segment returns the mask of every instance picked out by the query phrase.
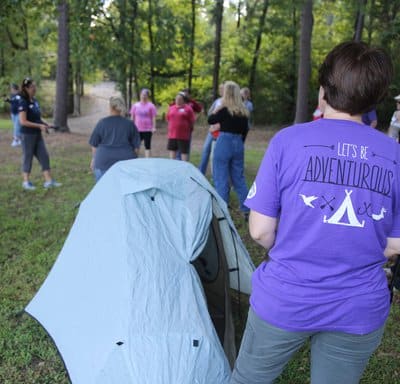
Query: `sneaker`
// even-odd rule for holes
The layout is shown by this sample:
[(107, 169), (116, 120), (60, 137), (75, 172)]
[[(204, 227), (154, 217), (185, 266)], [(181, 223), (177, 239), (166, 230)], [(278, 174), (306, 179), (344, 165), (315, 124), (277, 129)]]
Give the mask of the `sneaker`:
[(28, 190), (34, 190), (37, 188), (29, 181), (24, 181), (22, 184), (23, 189)]
[(13, 139), (12, 143), (11, 144), (12, 147), (16, 147), (21, 145), (20, 141), (17, 139)]
[(56, 180), (50, 180), (52, 181), (48, 181), (44, 182), (43, 187), (46, 189), (57, 187), (60, 187), (62, 184), (58, 182), (54, 181)]

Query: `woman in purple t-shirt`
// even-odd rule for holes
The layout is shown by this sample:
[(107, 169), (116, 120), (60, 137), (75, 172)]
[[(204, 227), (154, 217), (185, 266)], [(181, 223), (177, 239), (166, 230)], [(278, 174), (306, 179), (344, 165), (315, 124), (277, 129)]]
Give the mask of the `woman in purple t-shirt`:
[(157, 112), (156, 108), (153, 103), (149, 102), (149, 89), (142, 89), (140, 95), (140, 101), (136, 103), (132, 106), (130, 111), (131, 117), (135, 124), (139, 132), (141, 141), (144, 141), (145, 151), (145, 157), (147, 158), (151, 157), (151, 143), (152, 135), (156, 130), (156, 118)]
[(393, 69), (390, 59), (382, 50), (370, 48), (364, 43), (348, 42), (338, 46), (329, 53), (319, 71), (320, 92), (319, 103), (325, 118), (303, 124), (298, 124), (280, 131), (271, 141), (245, 203), (251, 210), (249, 221), (250, 233), (254, 240), (269, 250), (269, 259), (259, 266), (253, 276), (249, 315), (239, 354), (230, 383), (272, 383), (281, 373), (286, 364), (297, 350), (309, 339), (311, 350), (311, 384), (358, 383), (371, 355), (380, 343), (390, 306), (390, 297), (386, 277), (382, 267), (388, 258), (400, 253), (400, 150), (398, 144), (380, 132), (362, 123), (362, 114), (374, 108), (384, 97), (392, 78)]

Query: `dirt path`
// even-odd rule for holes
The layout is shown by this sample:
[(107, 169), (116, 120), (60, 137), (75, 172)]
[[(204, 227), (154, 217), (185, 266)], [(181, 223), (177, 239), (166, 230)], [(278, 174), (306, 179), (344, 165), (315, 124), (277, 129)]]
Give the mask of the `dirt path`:
[(109, 109), (109, 97), (121, 94), (116, 90), (114, 82), (102, 82), (89, 87), (87, 94), (82, 99), (81, 103), (82, 111), (82, 115), (78, 117), (68, 117), (68, 124), (72, 133), (80, 133), (89, 135), (92, 131), (99, 120), (108, 115)]
[[(102, 118), (108, 115), (109, 111), (109, 106), (108, 102), (110, 97), (119, 93), (116, 89), (116, 84), (113, 82), (102, 82), (92, 86), (87, 90), (87, 94), (83, 97), (81, 102), (82, 116), (78, 117), (69, 117), (68, 122), (71, 132), (80, 136), (84, 136), (85, 142), (97, 123)], [(166, 124), (159, 116), (157, 123), (157, 130), (152, 139), (152, 155), (155, 157), (168, 157), (168, 152), (166, 148), (167, 142), (167, 129)], [(246, 147), (254, 149), (264, 149), (271, 134), (266, 128), (258, 128), (251, 131), (248, 136), (247, 140)], [(207, 121), (203, 115), (199, 120), (204, 124), (196, 123), (192, 138), (192, 151), (200, 152), (205, 138), (207, 134), (208, 126), (203, 122)]]

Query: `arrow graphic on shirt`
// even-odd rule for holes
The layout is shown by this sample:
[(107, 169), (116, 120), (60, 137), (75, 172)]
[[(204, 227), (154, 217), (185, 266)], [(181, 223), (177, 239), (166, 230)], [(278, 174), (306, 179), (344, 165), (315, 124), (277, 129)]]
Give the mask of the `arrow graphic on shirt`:
[(304, 145), (305, 148), (312, 147), (319, 147), (328, 148), (332, 150), (336, 149), (335, 148), (335, 145), (323, 145), (313, 144), (311, 145)]
[(393, 162), (393, 164), (397, 165), (397, 162), (394, 160), (388, 158), (384, 156), (376, 154), (377, 153), (372, 152), (372, 156), (375, 157), (377, 157), (382, 158), (388, 161)]

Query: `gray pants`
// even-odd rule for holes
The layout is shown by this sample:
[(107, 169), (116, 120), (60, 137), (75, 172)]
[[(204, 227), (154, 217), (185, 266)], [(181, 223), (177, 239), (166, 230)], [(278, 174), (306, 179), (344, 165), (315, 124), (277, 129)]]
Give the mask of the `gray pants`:
[(287, 363), (293, 355), (307, 340), (311, 338), (311, 384), (358, 384), (370, 357), (380, 343), (384, 330), (384, 326), (375, 331), (365, 335), (358, 335), (339, 332), (289, 332), (273, 326), (262, 320), (250, 309), (248, 318), (239, 353), (230, 382), (232, 384), (269, 384), (279, 377)]
[(22, 134), (22, 148), (23, 152), (22, 171), (25, 173), (30, 173), (32, 166), (32, 161), (34, 156), (37, 158), (42, 168), (42, 171), (46, 171), (50, 170), (50, 165), (49, 156), (43, 139), (41, 135), (27, 134)]

